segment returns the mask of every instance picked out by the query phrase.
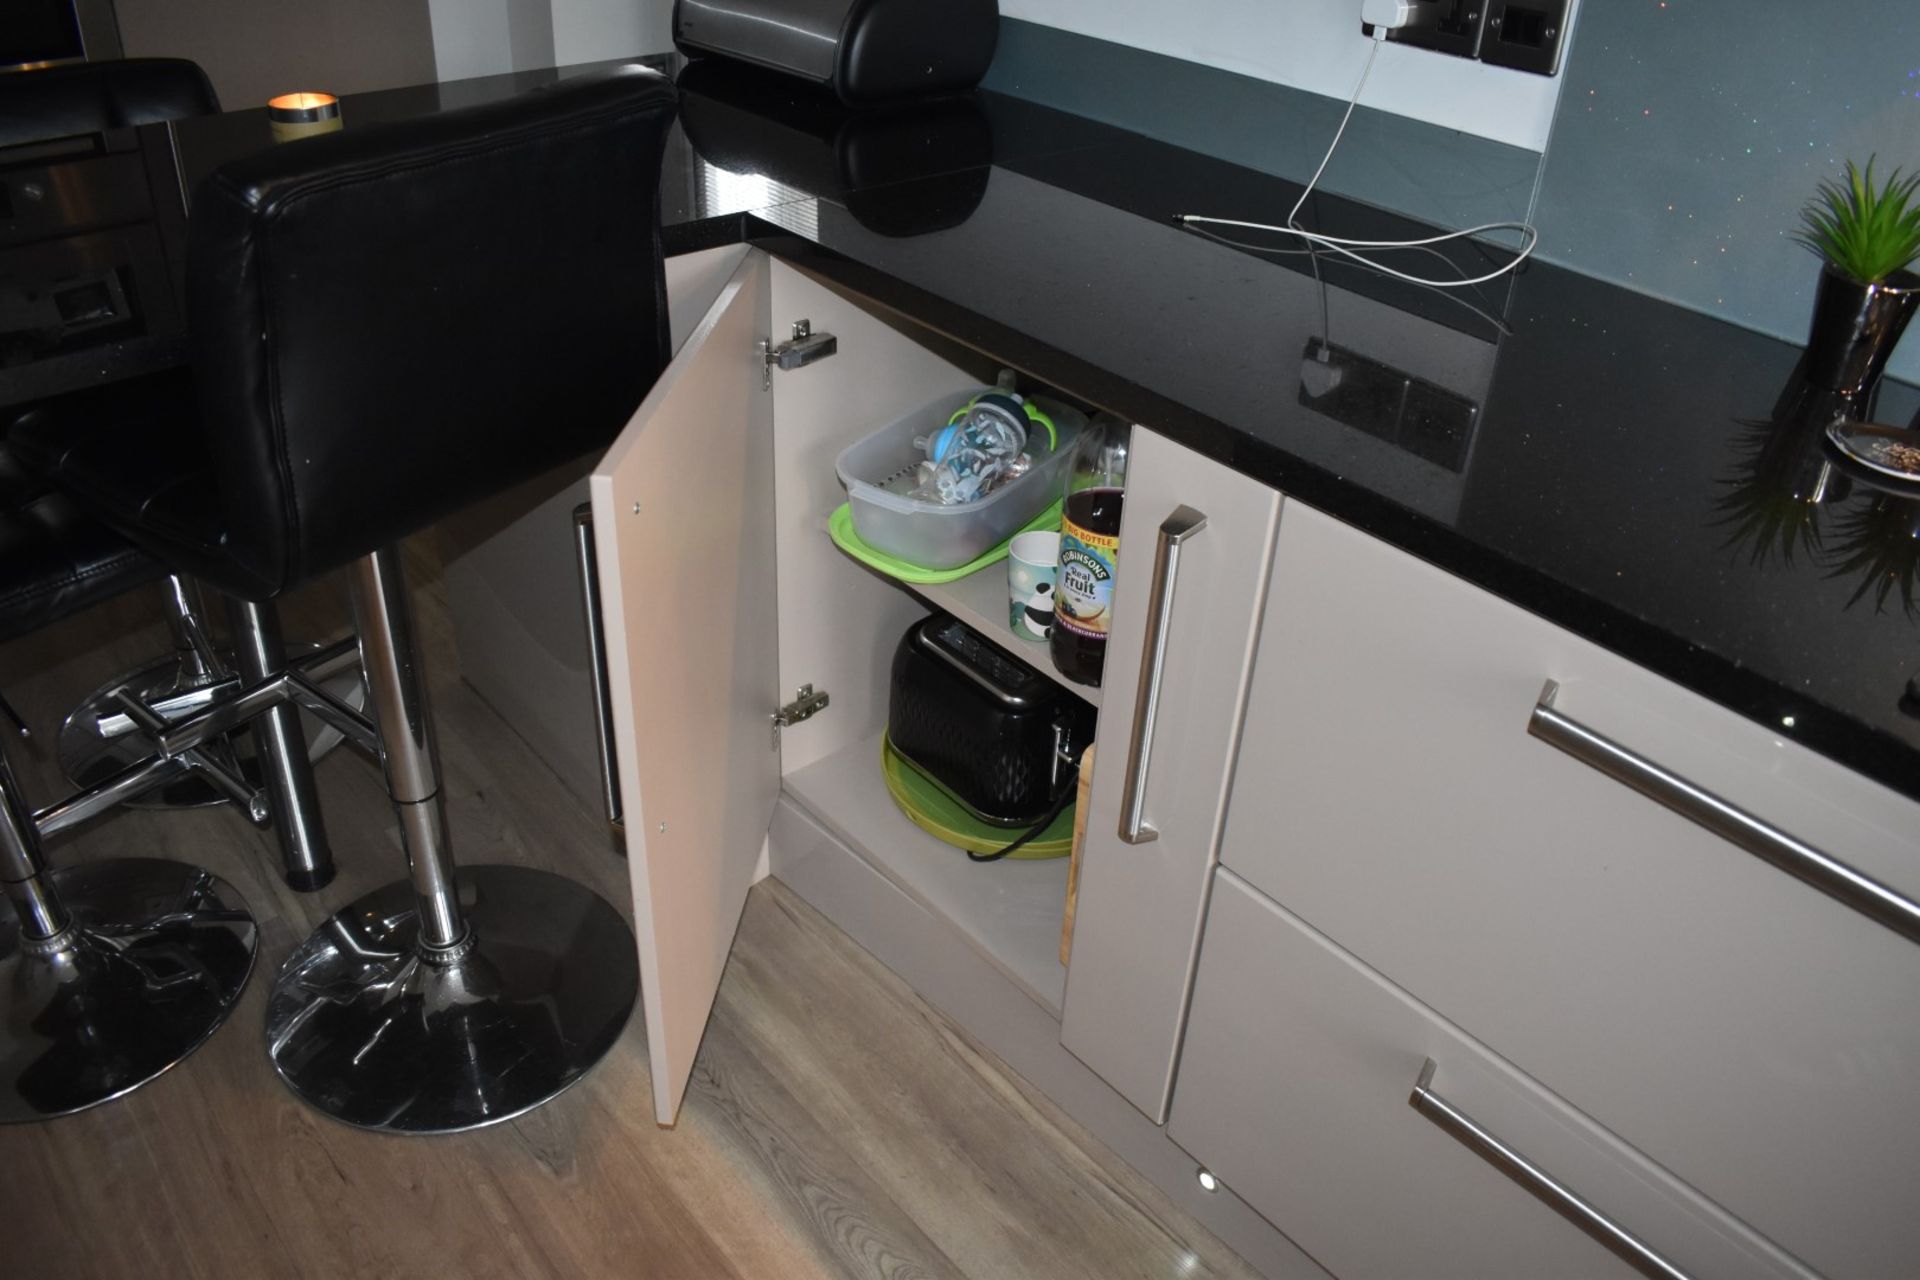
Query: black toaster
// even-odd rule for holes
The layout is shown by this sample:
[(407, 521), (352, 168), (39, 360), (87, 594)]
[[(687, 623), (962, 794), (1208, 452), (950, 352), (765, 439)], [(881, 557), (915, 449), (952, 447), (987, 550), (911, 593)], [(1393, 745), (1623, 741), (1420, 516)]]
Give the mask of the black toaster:
[(1030, 826), (1052, 813), (1059, 798), (1075, 784), (1074, 762), (1092, 738), (1096, 720), (1092, 708), (949, 615), (935, 614), (916, 623), (902, 638), (892, 663), (888, 735), (895, 753), (982, 821), (1010, 828)]

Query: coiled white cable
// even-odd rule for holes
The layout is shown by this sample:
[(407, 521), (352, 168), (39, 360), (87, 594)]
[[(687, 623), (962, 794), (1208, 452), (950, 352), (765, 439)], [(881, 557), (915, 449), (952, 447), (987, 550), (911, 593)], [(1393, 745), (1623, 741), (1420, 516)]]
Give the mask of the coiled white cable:
[[(1330, 146), (1290, 212), (1284, 226), (1188, 214), (1175, 215), (1175, 221), (1200, 231), (1205, 226), (1220, 226), (1265, 231), (1294, 236), (1392, 277), (1418, 285), (1441, 289), (1460, 288), (1486, 283), (1511, 273), (1532, 255), (1539, 239), (1537, 230), (1523, 221), (1500, 221), (1414, 240), (1366, 240), (1331, 236), (1302, 229), (1297, 222), (1298, 214), (1314, 190), (1341, 141), (1369, 77), (1385, 33), (1378, 29), (1368, 59)], [(1447, 280), (1430, 279), (1402, 272), (1353, 250), (1362, 249), (1419, 249), (1498, 231), (1518, 231), (1524, 241), (1515, 251), (1516, 257), (1494, 270), (1480, 276)]]

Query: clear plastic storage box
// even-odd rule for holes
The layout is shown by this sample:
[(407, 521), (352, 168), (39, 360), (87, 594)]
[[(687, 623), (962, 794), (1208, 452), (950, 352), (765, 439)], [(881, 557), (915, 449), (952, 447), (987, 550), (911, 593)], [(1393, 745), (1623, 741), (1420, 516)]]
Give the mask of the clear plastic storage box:
[(1084, 413), (1043, 396), (1028, 397), (1055, 424), (1057, 439), (1049, 451), (1046, 429), (1034, 423), (1027, 448), (1035, 463), (1026, 474), (975, 502), (951, 506), (907, 496), (915, 484), (916, 469), (926, 455), (914, 439), (932, 434), (979, 392), (968, 391), (947, 395), (865, 437), (842, 451), (835, 462), (839, 478), (847, 490), (855, 533), (872, 549), (927, 569), (944, 570), (966, 564), (1007, 539), (1061, 497), (1076, 438), (1087, 421)]

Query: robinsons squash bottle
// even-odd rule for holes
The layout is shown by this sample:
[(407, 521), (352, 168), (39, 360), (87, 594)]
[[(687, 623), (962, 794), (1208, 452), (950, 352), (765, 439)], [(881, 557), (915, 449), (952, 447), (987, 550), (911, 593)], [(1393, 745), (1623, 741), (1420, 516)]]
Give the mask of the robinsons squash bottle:
[(1067, 483), (1055, 592), (1055, 622), (1050, 637), (1051, 655), (1060, 672), (1076, 683), (1099, 686), (1106, 654), (1118, 560), (1120, 528), (1130, 432), (1128, 424), (1102, 413), (1081, 433)]

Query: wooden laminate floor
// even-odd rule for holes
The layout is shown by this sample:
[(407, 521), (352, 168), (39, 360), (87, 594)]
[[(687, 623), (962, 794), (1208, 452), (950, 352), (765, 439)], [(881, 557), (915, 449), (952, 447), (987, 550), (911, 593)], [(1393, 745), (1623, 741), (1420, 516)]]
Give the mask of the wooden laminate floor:
[[(753, 890), (679, 1125), (669, 1133), (652, 1122), (643, 1020), (636, 1011), (616, 1049), (577, 1088), (510, 1124), (441, 1139), (377, 1136), (339, 1125), (302, 1106), (274, 1078), (261, 1041), (265, 992), (277, 962), (332, 908), (402, 872), (397, 834), (374, 765), (342, 749), (317, 774), (341, 875), (319, 895), (295, 895), (280, 882), (272, 839), (227, 811), (119, 814), (49, 847), (55, 864), (133, 853), (195, 860), (237, 886), (263, 927), (259, 966), (231, 1022), (184, 1064), (131, 1096), (70, 1118), (0, 1130), (0, 1276), (149, 1277), (770, 1277), (1087, 1277), (1250, 1277), (1247, 1266), (782, 885), (770, 880)], [(627, 875), (596, 818), (455, 675), (457, 659), (431, 563), (418, 563), (420, 624), (432, 677), (455, 846), (462, 861), (519, 863), (563, 870), (628, 911)], [(0, 647), (0, 688), (43, 731), (94, 685), (162, 648), (156, 600), (142, 591), (39, 635)], [(330, 585), (289, 602), (289, 630), (319, 638), (343, 633), (342, 611)], [(10, 748), (36, 804), (56, 791), (46, 752)]]

